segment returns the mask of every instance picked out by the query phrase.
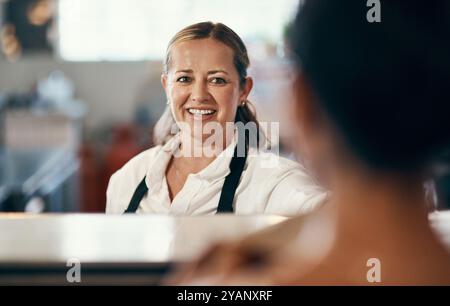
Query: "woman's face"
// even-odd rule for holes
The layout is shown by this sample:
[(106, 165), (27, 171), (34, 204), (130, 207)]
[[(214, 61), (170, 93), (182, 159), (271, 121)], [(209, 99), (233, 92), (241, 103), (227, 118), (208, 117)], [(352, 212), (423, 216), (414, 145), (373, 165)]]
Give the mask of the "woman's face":
[(214, 39), (197, 39), (176, 43), (171, 49), (171, 59), (167, 74), (162, 74), (162, 85), (171, 104), (173, 114), (177, 123), (187, 123), (193, 131), (194, 122), (204, 124), (211, 122), (216, 122), (225, 127), (226, 122), (234, 122), (238, 105), (246, 100), (253, 83), (249, 77), (244, 88), (240, 87), (239, 76), (233, 62), (233, 50), (224, 44)]

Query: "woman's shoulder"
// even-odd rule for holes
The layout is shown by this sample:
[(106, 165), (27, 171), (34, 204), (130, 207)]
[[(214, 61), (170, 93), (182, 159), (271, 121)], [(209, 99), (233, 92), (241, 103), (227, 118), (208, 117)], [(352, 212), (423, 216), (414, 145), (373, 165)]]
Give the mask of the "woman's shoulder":
[(316, 188), (318, 185), (316, 181), (303, 165), (295, 160), (281, 156), (276, 152), (250, 150), (249, 152), (247, 169), (253, 178), (258, 178), (259, 183), (262, 183), (265, 189), (269, 190), (278, 186), (284, 185), (290, 188), (300, 188), (304, 190), (310, 187)]
[(300, 173), (304, 174), (306, 172), (303, 166), (298, 162), (292, 159), (286, 157), (280, 156), (279, 152), (274, 152), (266, 151), (262, 150), (250, 149), (248, 157), (248, 161), (249, 167), (251, 167), (253, 171), (257, 171), (259, 175), (266, 175), (271, 176), (276, 175), (280, 175), (288, 173)]
[(138, 176), (141, 180), (143, 174), (144, 176), (148, 166), (154, 160), (157, 154), (162, 148), (159, 144), (158, 146), (153, 147), (142, 152), (138, 154), (132, 158), (124, 165), (120, 169), (115, 172), (111, 178), (120, 176), (124, 176), (128, 178)]
[[(161, 146), (155, 146), (140, 153), (132, 158), (112, 175), (109, 180), (109, 184), (108, 189), (110, 189), (114, 186), (120, 185), (122, 186), (130, 184), (134, 186), (138, 184), (142, 180), (146, 174), (148, 167), (154, 160), (157, 154), (161, 150)], [(113, 188), (117, 190), (121, 188)]]
[(106, 213), (122, 213), (125, 209), (134, 191), (145, 176), (149, 165), (155, 158), (157, 153), (161, 150), (161, 146), (157, 146), (152, 148), (151, 148), (144, 151), (135, 156), (130, 160), (110, 177), (108, 187), (106, 192), (107, 196), (107, 200)]
[(250, 151), (249, 157), (248, 170), (249, 170), (248, 177), (257, 178), (258, 186), (258, 193), (264, 198), (265, 204), (264, 213), (284, 215), (288, 216), (310, 212), (319, 207), (324, 203), (327, 197), (327, 192), (321, 187), (317, 183), (301, 164), (294, 160), (281, 156), (275, 152), (267, 152), (261, 151), (257, 153)]

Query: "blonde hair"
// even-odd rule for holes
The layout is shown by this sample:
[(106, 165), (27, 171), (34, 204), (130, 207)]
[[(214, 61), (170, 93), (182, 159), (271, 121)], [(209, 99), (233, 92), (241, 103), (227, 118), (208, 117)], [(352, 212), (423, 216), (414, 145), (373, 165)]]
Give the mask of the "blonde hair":
[[(212, 38), (223, 43), (232, 49), (234, 53), (233, 62), (238, 73), (240, 81), (241, 88), (246, 84), (247, 70), (250, 64), (246, 47), (241, 39), (232, 29), (221, 23), (203, 22), (188, 26), (177, 33), (169, 42), (166, 52), (165, 60), (163, 64), (163, 73), (167, 75), (171, 60), (171, 51), (174, 44), (185, 41), (200, 39)], [(163, 114), (156, 124), (154, 130), (154, 140), (155, 144), (164, 144), (172, 137), (172, 133), (171, 129), (175, 122), (169, 104)], [(256, 112), (249, 101), (247, 101), (238, 107), (236, 115), (235, 122), (241, 122), (245, 124), (252, 122), (256, 125), (257, 129), (256, 139), (259, 145), (260, 132), (262, 133), (259, 122), (257, 121)]]

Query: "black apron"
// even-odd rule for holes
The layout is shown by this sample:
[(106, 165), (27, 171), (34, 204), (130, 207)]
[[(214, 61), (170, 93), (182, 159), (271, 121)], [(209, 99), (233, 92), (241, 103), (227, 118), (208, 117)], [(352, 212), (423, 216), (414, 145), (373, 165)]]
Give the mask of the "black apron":
[[(236, 145), (233, 156), (229, 166), (230, 172), (225, 179), (216, 213), (234, 213), (233, 202), (235, 194), (237, 188), (246, 162), (248, 150), (248, 145), (247, 138), (245, 137), (245, 151), (243, 157), (238, 157), (238, 145)], [(145, 182), (146, 177), (145, 176), (138, 186), (133, 195), (128, 207), (124, 213), (135, 213), (139, 206), (141, 201), (147, 192), (148, 188)]]

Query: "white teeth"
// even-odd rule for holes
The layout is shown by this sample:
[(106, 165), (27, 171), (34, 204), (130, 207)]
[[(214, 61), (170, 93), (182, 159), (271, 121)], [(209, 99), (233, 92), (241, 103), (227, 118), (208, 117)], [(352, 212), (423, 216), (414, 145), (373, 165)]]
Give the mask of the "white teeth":
[(192, 114), (197, 115), (207, 115), (212, 114), (216, 111), (214, 110), (208, 110), (192, 109), (193, 108), (187, 110)]

